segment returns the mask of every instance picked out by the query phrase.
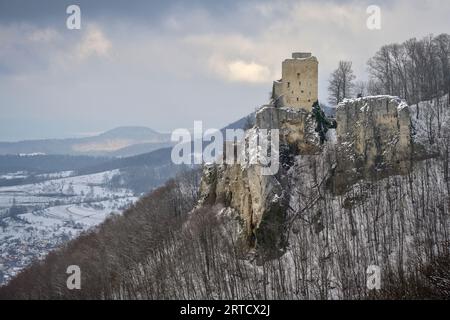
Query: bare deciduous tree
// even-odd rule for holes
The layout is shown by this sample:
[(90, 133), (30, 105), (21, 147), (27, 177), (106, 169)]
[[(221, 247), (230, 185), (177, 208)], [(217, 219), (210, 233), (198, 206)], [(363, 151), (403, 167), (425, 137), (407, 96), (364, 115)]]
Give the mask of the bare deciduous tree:
[(449, 93), (449, 102), (450, 100), (450, 35), (446, 34), (442, 34), (436, 37), (428, 36), (420, 40), (413, 38), (401, 44), (392, 44), (383, 46), (368, 62), (368, 69), (372, 83), (369, 87), (369, 94), (386, 94), (399, 96), (407, 100), (411, 104), (415, 104), (421, 101), (434, 99)]
[(332, 73), (330, 77), (328, 90), (329, 94), (329, 104), (336, 105), (340, 102), (345, 98), (351, 97), (353, 85), (353, 82), (355, 78), (352, 68), (352, 62), (348, 61), (340, 61), (337, 69)]

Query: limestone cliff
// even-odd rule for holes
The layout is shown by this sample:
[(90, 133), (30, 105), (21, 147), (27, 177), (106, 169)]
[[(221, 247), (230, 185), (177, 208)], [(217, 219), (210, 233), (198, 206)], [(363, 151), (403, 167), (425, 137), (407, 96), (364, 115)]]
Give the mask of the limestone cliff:
[(285, 146), (293, 146), (298, 154), (310, 154), (319, 153), (321, 149), (318, 136), (314, 129), (316, 125), (315, 120), (310, 112), (308, 112), (302, 109), (282, 108), (278, 108), (271, 105), (264, 105), (256, 114), (256, 127), (263, 129), (276, 129), (280, 130), (280, 143)]
[(212, 165), (204, 167), (200, 196), (201, 205), (219, 203), (235, 209), (236, 217), (239, 223), (241, 247), (246, 251), (257, 247), (266, 249), (267, 254), (273, 254), (284, 246), (284, 236), (283, 224), (286, 212), (285, 192), (282, 185), (276, 176), (260, 174), (261, 167), (257, 164), (242, 168), (239, 164), (233, 165)]
[[(247, 132), (243, 144), (248, 144), (248, 140), (260, 129), (278, 129), (280, 144), (279, 156), (280, 164), (278, 172), (273, 175), (261, 175), (262, 166), (258, 164), (225, 164), (205, 166), (201, 186), (200, 205), (220, 203), (235, 210), (236, 216), (240, 223), (241, 240), (244, 249), (252, 249), (272, 255), (282, 252), (287, 243), (288, 211), (293, 210), (291, 189), (296, 188), (299, 183), (316, 190), (319, 199), (323, 193), (344, 192), (347, 188), (360, 179), (369, 179), (407, 172), (410, 166), (411, 152), (411, 126), (408, 106), (397, 98), (389, 96), (376, 96), (344, 101), (337, 109), (337, 127), (335, 140), (330, 135), (328, 141), (322, 146), (316, 130), (316, 120), (312, 114), (302, 109), (278, 108), (272, 105), (263, 106), (257, 113), (255, 127)], [(328, 159), (321, 172), (316, 172), (310, 166), (301, 164), (306, 159)], [(319, 175), (322, 182), (326, 178), (328, 183), (317, 182)], [(306, 177), (303, 181), (297, 178)]]
[(396, 173), (406, 173), (411, 165), (412, 145), (410, 112), (406, 103), (395, 97), (389, 96), (377, 96), (346, 100), (338, 105), (336, 115), (338, 126), (336, 133), (337, 137), (337, 162), (336, 173), (338, 177), (335, 181), (336, 192), (343, 191), (345, 187), (361, 178), (381, 178)]

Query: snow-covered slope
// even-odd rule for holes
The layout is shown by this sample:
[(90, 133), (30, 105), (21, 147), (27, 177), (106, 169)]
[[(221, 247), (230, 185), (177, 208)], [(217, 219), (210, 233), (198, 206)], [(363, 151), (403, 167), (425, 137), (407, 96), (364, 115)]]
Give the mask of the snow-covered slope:
[(428, 101), (421, 102), (416, 105), (410, 106), (411, 112), (411, 119), (413, 128), (414, 140), (417, 144), (423, 146), (423, 150), (419, 150), (419, 157), (425, 157), (439, 153), (439, 149), (444, 147), (445, 142), (444, 138), (449, 135), (450, 129), (450, 112), (448, 94), (440, 98)]
[[(34, 184), (6, 187), (0, 187), (0, 284), (4, 283), (33, 260), (44, 256), (51, 250), (77, 236), (82, 232), (103, 222), (110, 214), (119, 213), (137, 199), (129, 189), (108, 189), (108, 183), (113, 176), (118, 174), (118, 169), (95, 174), (80, 176), (68, 176), (71, 172), (65, 172), (49, 174), (46, 181)], [(9, 175), (16, 178), (17, 174), (13, 173)]]

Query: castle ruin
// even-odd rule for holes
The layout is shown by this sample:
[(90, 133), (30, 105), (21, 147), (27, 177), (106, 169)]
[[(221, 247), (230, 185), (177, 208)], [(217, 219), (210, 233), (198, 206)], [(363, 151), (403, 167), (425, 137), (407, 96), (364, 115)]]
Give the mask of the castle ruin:
[[(273, 83), (272, 103), (261, 106), (256, 113), (254, 127), (246, 132), (246, 136), (241, 142), (244, 146), (257, 139), (259, 130), (278, 130), (279, 138), (279, 149), (275, 153), (279, 155), (280, 169), (273, 175), (262, 175), (263, 164), (259, 163), (246, 165), (222, 163), (217, 165), (204, 166), (198, 205), (213, 205), (220, 204), (232, 209), (232, 220), (237, 221), (239, 238), (245, 250), (256, 250), (266, 256), (275, 257), (283, 252), (288, 239), (285, 233), (289, 212), (292, 208), (289, 191), (301, 184), (304, 177), (314, 180), (314, 187), (304, 186), (310, 189), (323, 188), (323, 192), (330, 192), (335, 195), (344, 194), (361, 180), (377, 180), (388, 176), (406, 173), (410, 171), (412, 155), (412, 129), (409, 108), (406, 103), (397, 97), (389, 96), (372, 96), (353, 99), (345, 99), (338, 105), (336, 120), (330, 127), (337, 130), (326, 139), (324, 127), (331, 124), (317, 102), (318, 98), (318, 60), (309, 53), (294, 53), (291, 58), (282, 62), (282, 79)], [(317, 172), (316, 167), (318, 163), (323, 165), (321, 183), (317, 184)]]
[(307, 111), (311, 111), (314, 102), (318, 100), (318, 59), (310, 53), (298, 52), (292, 54), (292, 58), (284, 60), (282, 63), (282, 80), (274, 81), (273, 88), (272, 99), (277, 107), (291, 107), (297, 109), (303, 109)]

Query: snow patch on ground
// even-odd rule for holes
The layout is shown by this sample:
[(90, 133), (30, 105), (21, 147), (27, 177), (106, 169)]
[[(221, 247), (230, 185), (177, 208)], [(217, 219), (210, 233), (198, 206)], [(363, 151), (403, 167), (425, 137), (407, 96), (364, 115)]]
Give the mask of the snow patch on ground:
[[(4, 187), (0, 187), (0, 285), (6, 282), (35, 259), (43, 258), (50, 251), (76, 237), (82, 232), (99, 225), (108, 217), (113, 214), (119, 214), (138, 199), (130, 190), (124, 188), (116, 189), (110, 189), (107, 184), (113, 176), (117, 174), (118, 169), (105, 172), (81, 176), (70, 176), (74, 173), (69, 171), (55, 173), (46, 175), (49, 180), (33, 184)], [(16, 177), (23, 174), (26, 178), (26, 173), (12, 173), (5, 176)]]

